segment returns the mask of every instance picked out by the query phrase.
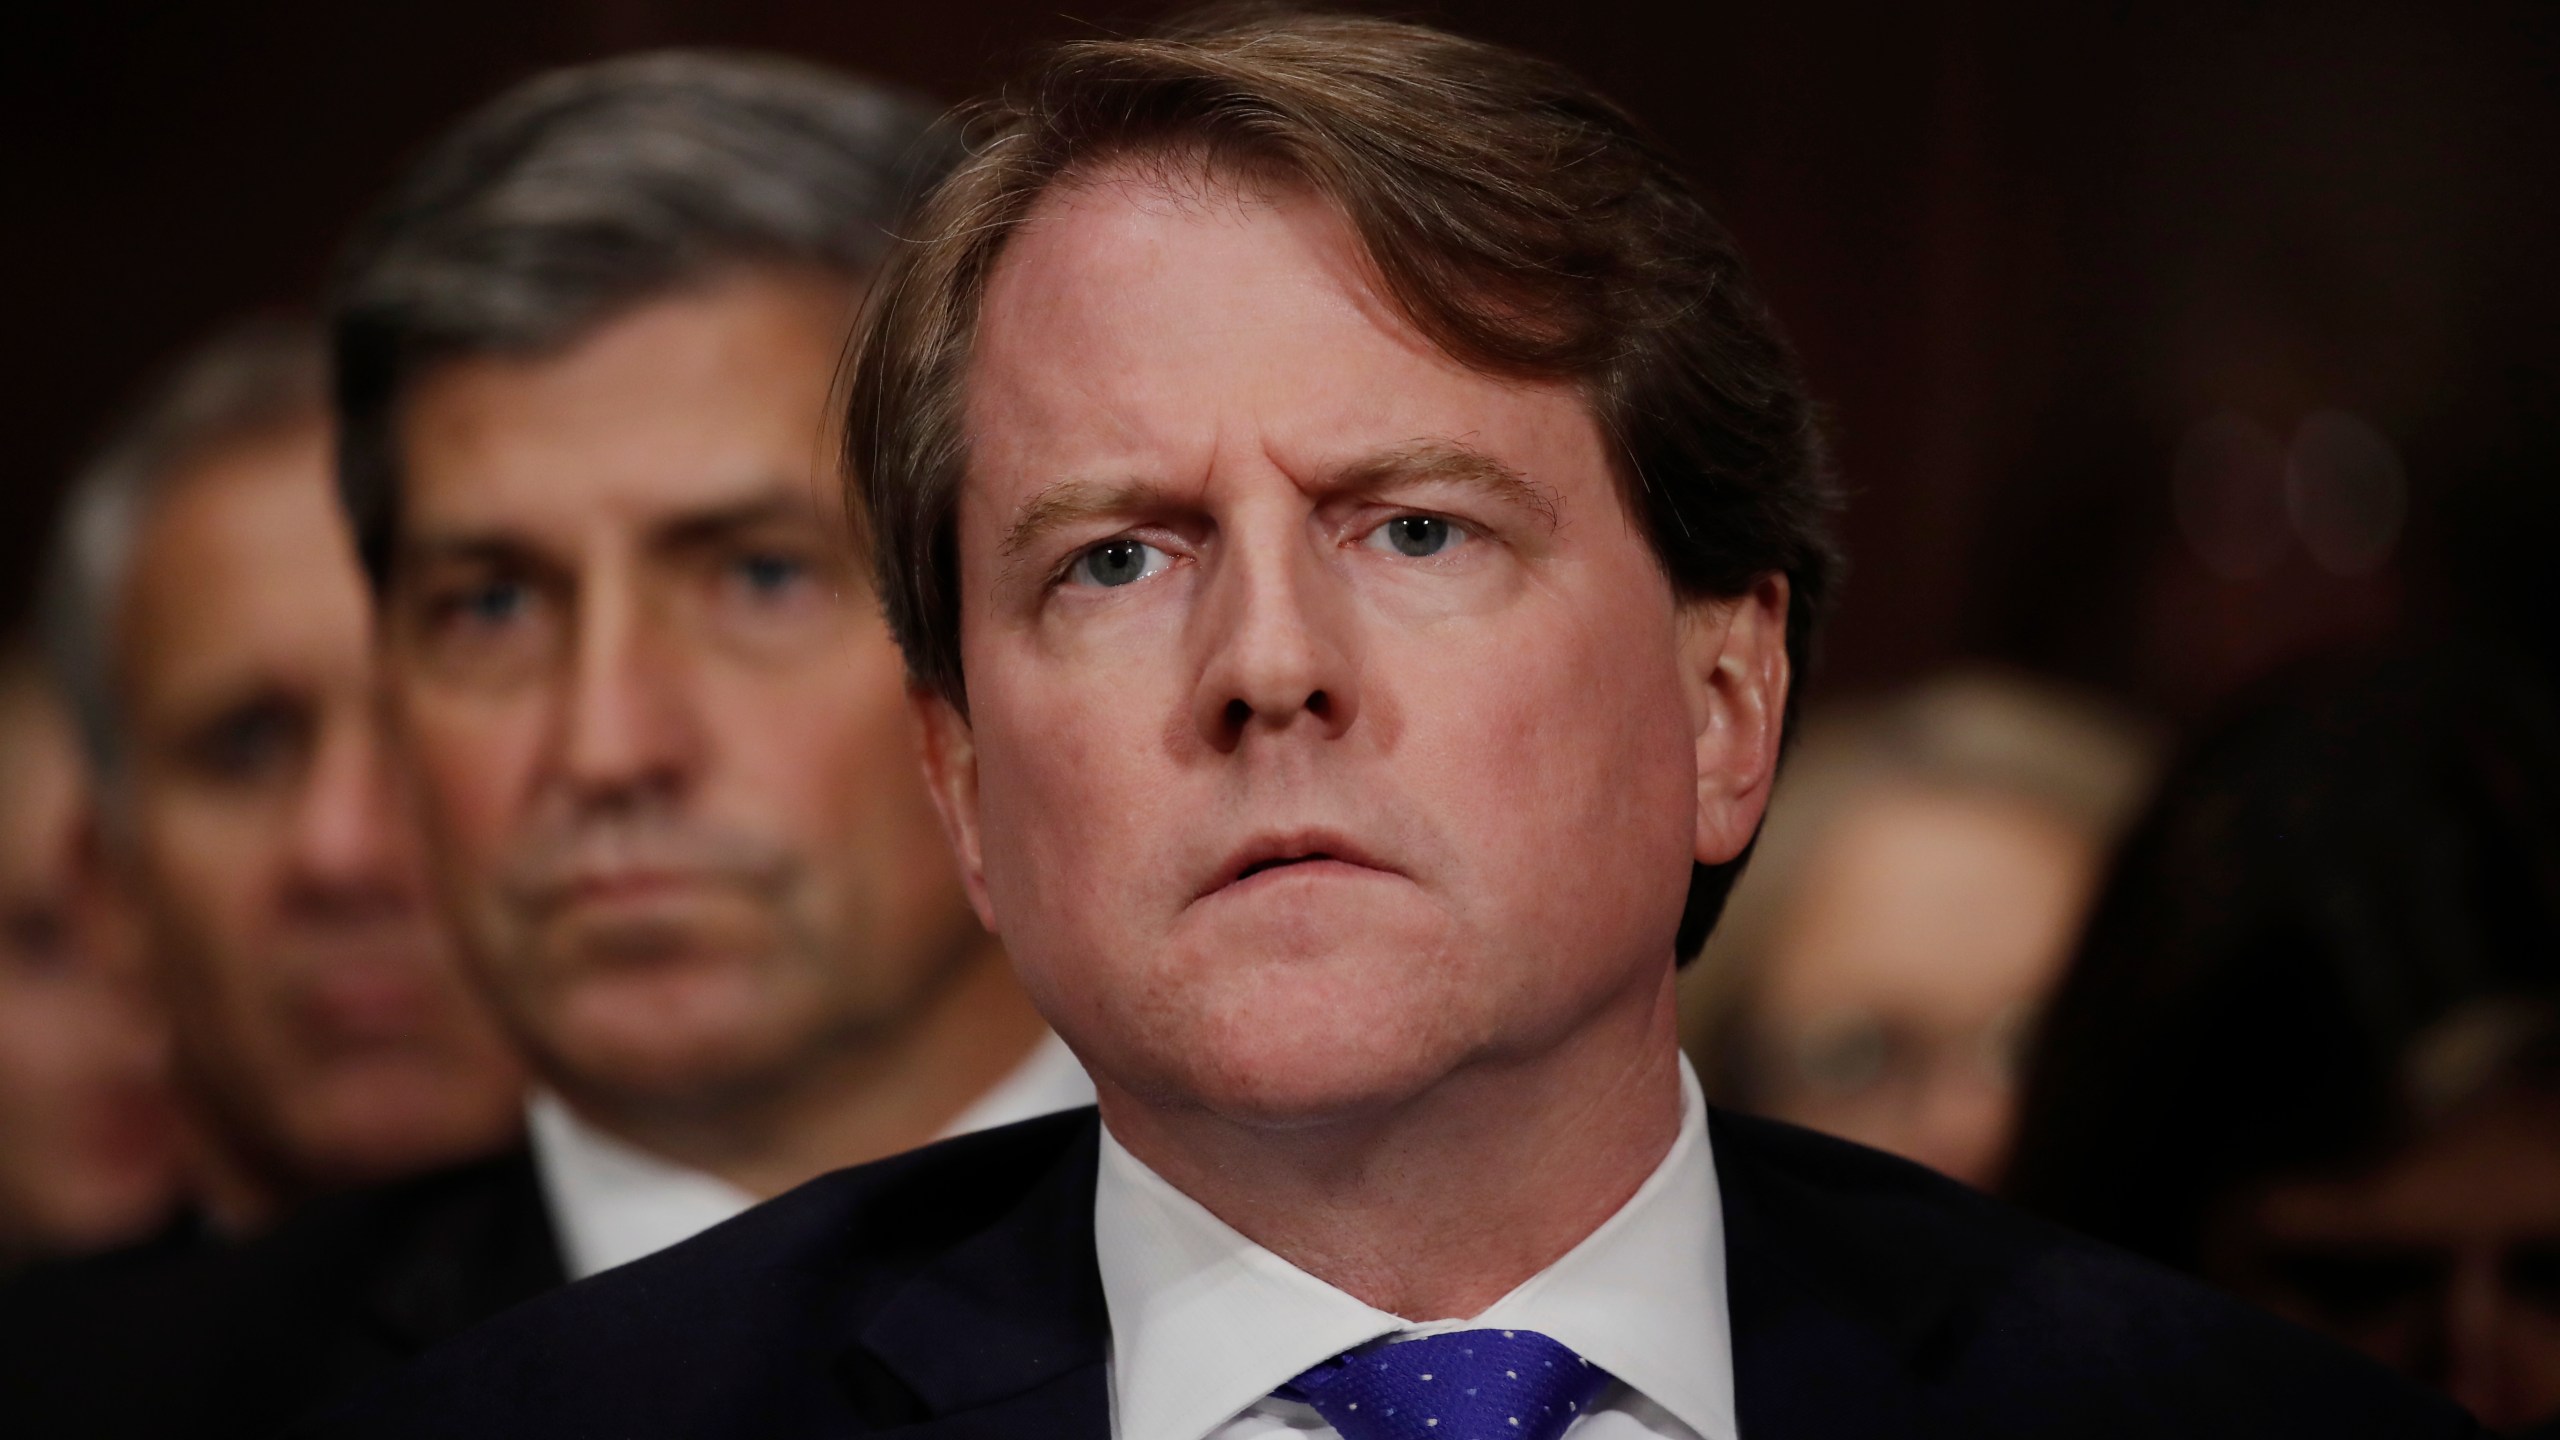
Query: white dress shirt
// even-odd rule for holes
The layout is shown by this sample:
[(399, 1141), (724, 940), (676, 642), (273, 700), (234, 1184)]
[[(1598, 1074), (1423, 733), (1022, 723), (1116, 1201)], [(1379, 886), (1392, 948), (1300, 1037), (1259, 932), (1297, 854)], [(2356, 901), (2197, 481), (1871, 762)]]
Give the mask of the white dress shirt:
[(1549, 1335), (1618, 1379), (1569, 1431), (1574, 1440), (1736, 1440), (1721, 1210), (1700, 1087), (1683, 1059), (1681, 1131), (1652, 1174), (1621, 1209), (1561, 1258), (1474, 1317), (1417, 1324), (1368, 1306), (1242, 1236), (1104, 1134), (1096, 1197), (1096, 1247), (1110, 1323), (1113, 1425), (1116, 1440), (1302, 1440), (1339, 1436), (1310, 1406), (1273, 1397), (1271, 1391), (1329, 1357), (1373, 1340), (1478, 1328), (1526, 1329)]
[[(757, 1197), (715, 1176), (670, 1162), (594, 1127), (549, 1091), (536, 1091), (528, 1102), (529, 1133), (537, 1170), (569, 1279), (581, 1279), (671, 1246), (738, 1215), (757, 1203)], [(1050, 1035), (1010, 1072), (955, 1118), (938, 1139), (1093, 1103), (1093, 1087), (1081, 1066), (1062, 1042)]]

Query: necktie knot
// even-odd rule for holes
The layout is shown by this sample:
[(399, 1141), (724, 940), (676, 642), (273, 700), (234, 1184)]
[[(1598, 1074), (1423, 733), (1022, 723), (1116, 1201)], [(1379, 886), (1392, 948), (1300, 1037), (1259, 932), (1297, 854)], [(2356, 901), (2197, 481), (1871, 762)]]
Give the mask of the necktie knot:
[(1531, 1331), (1473, 1330), (1439, 1334), (1350, 1352), (1305, 1371), (1280, 1390), (1281, 1395), (1309, 1403), (1347, 1440), (1553, 1440), (1584, 1412), (1612, 1377), (1551, 1337)]

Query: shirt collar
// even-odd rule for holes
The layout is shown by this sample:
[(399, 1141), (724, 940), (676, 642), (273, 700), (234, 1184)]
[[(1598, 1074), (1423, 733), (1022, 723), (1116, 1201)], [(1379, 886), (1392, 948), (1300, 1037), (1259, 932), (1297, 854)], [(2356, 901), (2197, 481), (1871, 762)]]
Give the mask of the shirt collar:
[(738, 1215), (756, 1203), (755, 1196), (715, 1176), (675, 1164), (590, 1125), (553, 1093), (537, 1090), (528, 1101), (528, 1127), (540, 1179), (570, 1278), (579, 1279), (662, 1250)]
[(1111, 1327), (1114, 1406), (1120, 1440), (1199, 1440), (1297, 1374), (1335, 1354), (1381, 1337), (1473, 1328), (1529, 1328), (1568, 1345), (1708, 1440), (1731, 1440), (1736, 1434), (1720, 1202), (1699, 1082), (1682, 1059), (1682, 1124), (1673, 1145), (1632, 1198), (1571, 1251), (1473, 1318), (1420, 1324), (1374, 1309), (1255, 1244), (1159, 1176), (1104, 1131), (1097, 1184), (1096, 1249)]
[(1053, 1033), (1045, 1035), (1024, 1060), (953, 1119), (936, 1138), (948, 1138), (1093, 1104), (1096, 1096), (1089, 1076), (1068, 1046)]
[[(571, 1279), (578, 1279), (649, 1255), (735, 1217), (756, 1203), (756, 1196), (715, 1176), (680, 1165), (632, 1145), (586, 1122), (555, 1094), (538, 1090), (528, 1101), (528, 1123), (539, 1175)], [(1093, 1103), (1091, 1082), (1067, 1045), (1049, 1034), (1013, 1069), (946, 1126), (937, 1138), (946, 1138)]]

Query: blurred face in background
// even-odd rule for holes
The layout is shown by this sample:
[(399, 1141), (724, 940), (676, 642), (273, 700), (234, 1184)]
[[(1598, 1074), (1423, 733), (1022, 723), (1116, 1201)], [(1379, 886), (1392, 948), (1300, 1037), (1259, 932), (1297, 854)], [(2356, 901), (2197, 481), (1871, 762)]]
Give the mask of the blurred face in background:
[(1980, 1187), (1995, 1180), (2014, 1126), (2017, 1065), (2033, 1017), (2067, 959), (2102, 857), (2094, 840), (2028, 802), (1991, 794), (1887, 784), (1853, 798), (1819, 834), (1755, 972), (1744, 1024), (1752, 1105), (1766, 1113), (1910, 1158)]
[(2488, 1093), (2371, 1167), (2345, 1176), (2276, 1180), (2230, 1200), (2210, 1227), (2204, 1262), (2207, 1278), (2305, 1325), (2333, 1335), (2388, 1365), (2445, 1389), (2492, 1429), (2511, 1430), (2560, 1415), (2560, 1094), (2513, 1084)]
[(865, 1036), (897, 1033), (986, 942), (951, 873), (917, 770), (899, 657), (860, 574), (835, 482), (827, 400), (853, 296), (833, 278), (753, 271), (638, 306), (557, 354), (460, 359), (427, 376), (405, 406), (401, 523), (386, 650), (398, 722), (419, 770), (440, 874), (491, 990), (553, 1084), (593, 1105), (718, 1104), (808, 1084), (815, 1058)]
[(74, 920), (81, 780), (77, 751), (66, 719), (34, 676), (0, 676), (0, 1263), (15, 1255), (82, 1251), (137, 1238), (166, 1217), (178, 1197), (179, 1159), (175, 1120), (166, 1091), (161, 1037), (136, 983), (93, 943), (100, 937)]
[(518, 1124), (519, 1068), (456, 965), (449, 934), (433, 914), (412, 826), (379, 739), (366, 595), (332, 490), (326, 432), (317, 422), (217, 449), (168, 485), (139, 536), (119, 621), (118, 678), (129, 754), (110, 834), (146, 916), (185, 1075), (212, 1131), (253, 1171), (286, 1188), (327, 1188), (417, 1171), (502, 1145)]

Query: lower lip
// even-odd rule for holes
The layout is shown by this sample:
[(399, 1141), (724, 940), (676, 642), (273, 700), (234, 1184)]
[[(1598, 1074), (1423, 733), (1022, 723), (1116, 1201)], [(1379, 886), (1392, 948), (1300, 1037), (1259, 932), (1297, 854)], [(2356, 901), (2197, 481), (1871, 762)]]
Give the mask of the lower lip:
[(705, 877), (687, 873), (653, 872), (580, 882), (565, 889), (560, 898), (567, 904), (609, 905), (621, 902), (641, 902), (713, 888)]
[(313, 986), (306, 1000), (311, 1016), (326, 1034), (348, 1043), (386, 1043), (403, 1039), (418, 1030), (432, 1007), (427, 987), (411, 975), (379, 974), (325, 976)]
[(1327, 858), (1301, 861), (1259, 870), (1221, 887), (1217, 894), (1233, 894), (1246, 893), (1297, 879), (1320, 881), (1360, 878), (1386, 878), (1392, 873), (1374, 867), (1336, 859)]

